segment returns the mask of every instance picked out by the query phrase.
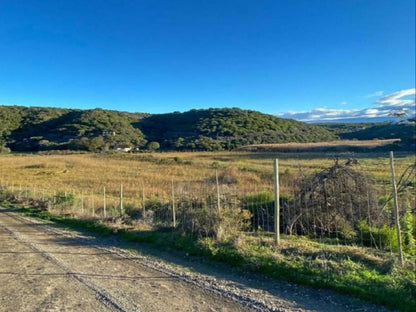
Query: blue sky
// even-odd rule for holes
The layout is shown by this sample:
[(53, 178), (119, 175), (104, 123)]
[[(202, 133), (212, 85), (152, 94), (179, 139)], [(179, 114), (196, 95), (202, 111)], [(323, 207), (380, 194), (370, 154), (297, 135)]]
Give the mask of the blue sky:
[(171, 1), (165, 0), (78, 0), (0, 1), (0, 104), (11, 105), (93, 108), (97, 107), (135, 112), (160, 113), (210, 107), (237, 107), (304, 120), (337, 116), (377, 116), (388, 107), (414, 109), (415, 87), (415, 0), (268, 0), (204, 0)]

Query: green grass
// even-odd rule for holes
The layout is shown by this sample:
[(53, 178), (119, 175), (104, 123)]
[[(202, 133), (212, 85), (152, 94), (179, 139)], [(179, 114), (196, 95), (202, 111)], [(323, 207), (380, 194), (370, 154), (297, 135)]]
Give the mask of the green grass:
[(92, 219), (75, 219), (65, 216), (54, 215), (48, 212), (13, 204), (2, 203), (3, 206), (14, 208), (19, 212), (29, 216), (54, 222), (72, 229), (81, 230), (87, 230), (95, 235), (106, 236), (115, 235), (127, 241), (147, 243), (168, 250), (174, 249), (183, 251), (191, 255), (205, 257), (210, 260), (224, 262), (236, 267), (260, 273), (278, 280), (285, 280), (318, 288), (327, 288), (395, 309), (407, 312), (416, 311), (416, 290), (415, 273), (410, 266), (406, 268), (400, 267), (389, 254), (369, 248), (365, 248), (346, 246), (328, 245), (302, 237), (283, 237), (281, 246), (276, 247), (266, 238), (253, 235), (244, 235), (235, 241), (226, 243), (209, 238), (200, 238), (168, 228), (162, 228), (158, 230), (144, 231), (117, 229), (100, 221)]

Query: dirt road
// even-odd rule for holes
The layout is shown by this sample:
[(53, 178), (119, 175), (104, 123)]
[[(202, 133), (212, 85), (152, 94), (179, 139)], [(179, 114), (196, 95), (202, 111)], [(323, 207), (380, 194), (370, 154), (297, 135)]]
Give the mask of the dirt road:
[[(386, 311), (382, 308), (325, 291), (321, 291), (273, 281), (238, 276), (229, 270), (224, 273), (224, 268), (213, 268), (208, 270), (202, 265), (195, 265), (193, 270), (187, 269), (186, 263), (169, 263), (138, 254), (133, 254), (119, 249), (114, 242), (83, 236), (73, 232), (61, 230), (22, 216), (0, 207), (0, 311)], [(203, 272), (211, 270), (215, 277)]]

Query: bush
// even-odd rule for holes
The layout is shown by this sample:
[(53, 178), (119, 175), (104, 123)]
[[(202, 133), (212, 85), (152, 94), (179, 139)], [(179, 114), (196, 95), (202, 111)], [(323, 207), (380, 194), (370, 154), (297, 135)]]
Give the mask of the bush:
[(415, 255), (416, 251), (416, 245), (415, 240), (416, 232), (415, 228), (416, 220), (416, 216), (412, 215), (410, 206), (407, 206), (406, 212), (405, 213), (401, 221), (401, 226), (403, 239), (403, 243), (404, 251), (411, 255)]
[(357, 243), (361, 243), (365, 246), (369, 246), (371, 247), (375, 246), (380, 249), (392, 251), (397, 251), (398, 246), (397, 245), (396, 231), (395, 228), (390, 227), (386, 225), (383, 225), (379, 228), (373, 227), (368, 225), (368, 224), (365, 220), (361, 220), (357, 226), (357, 240), (362, 240)]
[(222, 242), (230, 242), (236, 240), (240, 235), (242, 230), (247, 230), (250, 226), (250, 220), (252, 215), (249, 210), (234, 208), (226, 208), (221, 211), (216, 235), (217, 239)]
[(274, 195), (270, 192), (266, 191), (247, 195), (243, 199), (243, 207), (251, 213), (251, 222), (254, 230), (274, 231), (274, 221), (273, 217), (274, 213)]
[(11, 152), (11, 149), (7, 147), (4, 145), (0, 145), (0, 154), (6, 154)]
[(52, 199), (55, 206), (56, 207), (61, 209), (73, 206), (75, 204), (76, 196), (73, 194), (68, 194), (65, 192), (59, 192), (55, 194), (54, 199)]
[(146, 148), (147, 150), (152, 152), (158, 150), (160, 148), (160, 144), (158, 142), (154, 141), (148, 143)]
[(163, 226), (171, 226), (172, 224), (172, 207), (170, 203), (168, 202), (162, 202), (161, 199), (155, 196), (150, 197), (147, 201), (146, 199), (145, 205), (146, 209), (146, 215), (150, 215), (154, 216), (152, 222)]

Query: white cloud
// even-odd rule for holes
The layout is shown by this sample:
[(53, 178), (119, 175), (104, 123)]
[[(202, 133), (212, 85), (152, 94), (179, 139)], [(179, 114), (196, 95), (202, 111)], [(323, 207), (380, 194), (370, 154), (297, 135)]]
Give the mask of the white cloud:
[(384, 93), (384, 91), (380, 90), (378, 91), (376, 91), (372, 93), (368, 94), (365, 96), (366, 98), (377, 97), (382, 96)]
[(336, 109), (318, 108), (311, 111), (294, 112), (282, 113), (278, 114), (278, 117), (295, 119), (303, 121), (315, 121), (320, 120), (327, 121), (339, 119), (344, 118), (352, 118), (359, 117), (360, 113), (360, 110)]
[(365, 116), (370, 117), (375, 117), (379, 116), (380, 112), (380, 110), (378, 109), (365, 109), (364, 114), (365, 112)]
[(382, 98), (375, 101), (375, 103), (379, 104), (383, 106), (393, 106), (397, 107), (406, 106), (410, 104), (415, 104), (415, 98), (409, 99), (403, 99), (404, 97), (411, 96), (416, 94), (416, 88), (411, 88), (413, 89), (409, 89), (401, 90), (392, 94), (386, 96)]
[[(378, 99), (372, 104), (377, 106), (375, 107), (369, 107), (361, 109), (335, 109), (323, 107), (314, 109), (310, 111), (301, 111), (297, 112), (293, 111), (276, 114), (280, 117), (285, 118), (289, 118), (307, 122), (322, 121), (335, 121), (339, 119), (367, 118), (388, 117), (392, 110), (400, 109), (406, 112), (410, 116), (415, 115), (415, 99), (416, 89), (411, 89), (401, 90)], [(378, 91), (381, 96), (382, 91)], [(407, 98), (413, 95), (413, 98)]]

